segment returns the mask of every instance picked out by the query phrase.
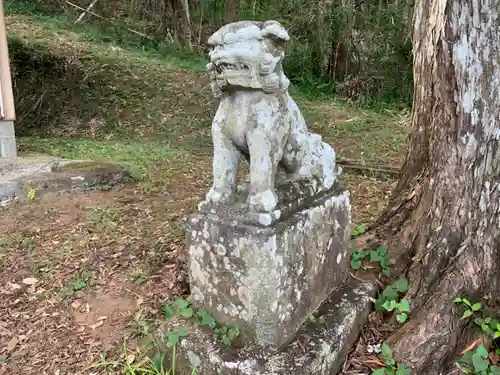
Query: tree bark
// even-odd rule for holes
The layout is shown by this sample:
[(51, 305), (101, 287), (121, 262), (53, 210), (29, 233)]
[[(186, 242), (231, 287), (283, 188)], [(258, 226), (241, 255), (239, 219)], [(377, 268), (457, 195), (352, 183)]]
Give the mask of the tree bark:
[(182, 17), (183, 34), (184, 46), (190, 50), (192, 49), (192, 30), (190, 13), (189, 4), (189, 0), (181, 0), (182, 10)]
[(460, 319), (452, 300), (457, 296), (475, 298), (485, 297), (496, 298), (500, 284), (500, 52), (500, 0), (417, 0), (415, 5), (413, 39), (414, 61), (414, 98), (412, 118), (413, 128), (401, 177), (388, 207), (376, 224), (383, 233), (390, 236), (389, 249), (400, 265), (405, 266), (410, 284), (408, 295), (412, 310), (409, 322), (389, 339), (397, 360), (411, 366), (413, 375), (444, 375), (454, 359), (456, 351), (462, 349), (460, 339), (467, 322)]
[(187, 49), (192, 49), (193, 45), (192, 29), (189, 5), (189, 0), (162, 0), (164, 4), (164, 12), (166, 21), (166, 28), (165, 32), (167, 36), (171, 36), (178, 41)]
[(235, 0), (227, 0), (226, 3), (226, 21), (227, 23), (234, 22), (237, 20), (237, 1)]

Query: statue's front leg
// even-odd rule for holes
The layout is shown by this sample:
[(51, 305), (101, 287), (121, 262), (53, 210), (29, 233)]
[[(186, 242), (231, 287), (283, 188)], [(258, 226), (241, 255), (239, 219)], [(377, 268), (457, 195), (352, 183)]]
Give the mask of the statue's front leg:
[(237, 171), (241, 157), (241, 153), (229, 137), (222, 132), (218, 123), (214, 121), (212, 128), (212, 134), (214, 150), (213, 161), (213, 184), (206, 197), (206, 201), (217, 204), (229, 201), (235, 192)]
[(250, 188), (248, 200), (249, 209), (255, 212), (270, 212), (274, 210), (278, 203), (277, 196), (275, 190), (275, 182), (277, 167), (282, 155), (281, 149), (281, 145), (273, 143), (266, 133), (266, 132), (260, 129), (255, 129), (247, 138), (250, 156)]

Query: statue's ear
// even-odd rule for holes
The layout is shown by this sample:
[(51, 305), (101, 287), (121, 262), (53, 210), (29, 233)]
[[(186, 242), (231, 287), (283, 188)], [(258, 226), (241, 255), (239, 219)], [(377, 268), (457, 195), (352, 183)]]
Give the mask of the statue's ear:
[(261, 31), (261, 36), (265, 38), (269, 38), (275, 42), (284, 43), (290, 39), (288, 33), (284, 27), (280, 23), (276, 21), (267, 21), (262, 24)]

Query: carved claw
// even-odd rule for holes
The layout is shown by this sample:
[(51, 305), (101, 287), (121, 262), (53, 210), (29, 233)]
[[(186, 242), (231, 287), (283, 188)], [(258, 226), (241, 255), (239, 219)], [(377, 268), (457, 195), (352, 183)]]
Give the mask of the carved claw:
[(256, 212), (272, 212), (277, 205), (278, 201), (277, 196), (273, 190), (267, 190), (262, 192), (250, 194), (248, 198), (248, 205), (250, 210)]

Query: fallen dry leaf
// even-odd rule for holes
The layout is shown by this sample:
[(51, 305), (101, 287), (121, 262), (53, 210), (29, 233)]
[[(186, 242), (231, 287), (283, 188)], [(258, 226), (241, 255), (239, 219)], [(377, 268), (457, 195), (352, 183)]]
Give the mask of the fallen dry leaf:
[(127, 358), (126, 361), (128, 365), (129, 363), (129, 365), (133, 363), (135, 359), (135, 355), (133, 353), (128, 355), (127, 354)]
[(11, 351), (15, 348), (19, 341), (18, 340), (16, 337), (14, 337), (8, 342), (7, 347), (7, 351)]
[(34, 278), (26, 278), (22, 280), (22, 283), (26, 285), (35, 285), (38, 281), (38, 279)]
[(16, 290), (21, 289), (21, 286), (19, 284), (15, 284), (15, 283), (8, 282), (7, 285), (8, 286), (10, 290)]
[(90, 327), (93, 331), (94, 330), (99, 327), (103, 325), (104, 321), (102, 320), (101, 320), (97, 322), (96, 323), (89, 326), (89, 329)]
[(372, 359), (368, 359), (363, 361), (363, 364), (372, 365), (378, 365), (384, 367), (385, 367), (385, 364), (379, 360), (374, 358)]
[(475, 340), (461, 352), (460, 351), (459, 355), (462, 355), (474, 349), (481, 341), (481, 339), (477, 339)]

